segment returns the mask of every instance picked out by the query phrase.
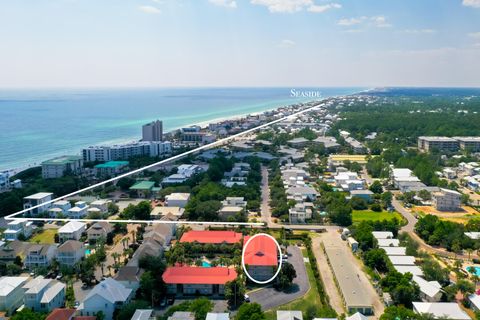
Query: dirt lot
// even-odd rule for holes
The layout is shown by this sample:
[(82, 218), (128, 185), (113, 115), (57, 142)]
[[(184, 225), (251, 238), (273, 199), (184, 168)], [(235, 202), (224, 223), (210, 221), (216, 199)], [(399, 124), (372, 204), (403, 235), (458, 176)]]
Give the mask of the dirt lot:
[(447, 220), (459, 223), (467, 223), (469, 219), (476, 218), (480, 218), (480, 212), (471, 207), (466, 206), (462, 206), (462, 211), (456, 212), (451, 212), (439, 211), (431, 206), (417, 206), (412, 209), (412, 212), (417, 213), (430, 214), (435, 215), (444, 220)]

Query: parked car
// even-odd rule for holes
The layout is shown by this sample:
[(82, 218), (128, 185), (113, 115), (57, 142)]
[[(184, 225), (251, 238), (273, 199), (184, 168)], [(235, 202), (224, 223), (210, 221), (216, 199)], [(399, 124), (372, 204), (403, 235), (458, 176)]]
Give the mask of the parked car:
[(246, 302), (250, 302), (250, 298), (248, 294), (244, 294), (244, 301)]

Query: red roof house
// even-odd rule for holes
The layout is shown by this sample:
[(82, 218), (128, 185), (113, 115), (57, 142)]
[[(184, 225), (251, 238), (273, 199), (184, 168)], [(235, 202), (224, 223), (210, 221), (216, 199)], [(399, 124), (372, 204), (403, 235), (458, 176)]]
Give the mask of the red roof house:
[[(245, 248), (244, 259), (245, 265), (254, 266), (278, 266), (278, 249), (276, 244), (274, 240), (267, 236), (263, 235), (260, 235), (255, 237), (248, 243), (248, 247)], [(250, 236), (246, 236), (244, 240), (244, 247), (250, 238)]]
[(191, 243), (195, 242), (203, 244), (220, 244), (224, 243), (231, 244), (238, 243), (241, 241), (243, 234), (232, 231), (195, 231), (191, 230), (193, 231), (188, 231), (183, 234), (179, 242), (186, 242)]
[(221, 267), (204, 267), (182, 266), (175, 266), (173, 267), (168, 267), (162, 276), (162, 278), (166, 284), (219, 284), (223, 285), (227, 282), (237, 279), (237, 273), (233, 268)]
[(56, 308), (47, 316), (45, 320), (72, 320), (75, 313), (76, 310), (74, 309), (60, 308)]

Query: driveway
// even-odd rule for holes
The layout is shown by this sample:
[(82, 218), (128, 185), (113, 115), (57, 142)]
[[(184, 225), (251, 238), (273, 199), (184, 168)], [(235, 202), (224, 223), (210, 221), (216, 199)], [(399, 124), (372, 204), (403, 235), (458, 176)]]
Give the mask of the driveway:
[(263, 310), (267, 310), (281, 306), (305, 295), (310, 288), (310, 284), (307, 276), (305, 264), (301, 250), (301, 249), (295, 246), (288, 246), (288, 253), (289, 255), (288, 262), (294, 266), (297, 276), (293, 282), (292, 288), (287, 292), (277, 291), (271, 286), (260, 289), (249, 294), (251, 302), (257, 303), (261, 305)]
[(262, 222), (265, 222), (268, 227), (272, 227), (274, 224), (272, 221), (271, 210), (269, 202), (270, 202), (270, 194), (269, 183), (268, 170), (266, 166), (262, 166), (261, 169), (262, 178), (261, 185), (261, 194), (262, 198), (261, 209), (261, 214)]
[(75, 301), (79, 301), (79, 302), (83, 301), (85, 297), (86, 297), (93, 287), (91, 287), (87, 289), (82, 289), (82, 286), (83, 284), (81, 280), (78, 280), (73, 283), (73, 288), (75, 296)]
[[(314, 253), (316, 259), (317, 267), (321, 276), (326, 292), (329, 298), (329, 302), (331, 306), (339, 315), (345, 313), (345, 310), (343, 300), (338, 290), (333, 273), (327, 262), (327, 258), (324, 252), (321, 247), (322, 240), (332, 236), (332, 232), (326, 232), (312, 237), (312, 249)], [(337, 233), (334, 230), (333, 233)]]

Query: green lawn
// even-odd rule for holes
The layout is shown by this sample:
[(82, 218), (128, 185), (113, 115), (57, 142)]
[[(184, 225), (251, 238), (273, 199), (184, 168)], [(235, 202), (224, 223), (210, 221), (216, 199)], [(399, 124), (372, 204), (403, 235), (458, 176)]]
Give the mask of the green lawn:
[(28, 242), (35, 243), (47, 244), (51, 244), (55, 243), (54, 239), (54, 235), (57, 233), (57, 229), (47, 229), (38, 233), (33, 237)]
[(352, 215), (353, 222), (356, 223), (363, 221), (370, 220), (370, 221), (381, 220), (390, 220), (396, 217), (398, 219), (402, 222), (403, 218), (399, 213), (395, 211), (391, 213), (387, 211), (377, 212), (376, 212), (369, 210), (353, 210)]
[[(311, 288), (304, 296), (289, 303), (281, 306), (275, 309), (270, 310), (265, 312), (267, 320), (276, 320), (276, 310), (298, 310), (304, 312), (309, 308), (307, 307), (313, 306), (318, 309), (322, 307), (322, 304), (318, 295), (315, 281), (312, 270), (310, 266), (310, 262), (305, 264)], [(306, 249), (302, 249), (303, 256), (308, 258), (307, 251)]]

